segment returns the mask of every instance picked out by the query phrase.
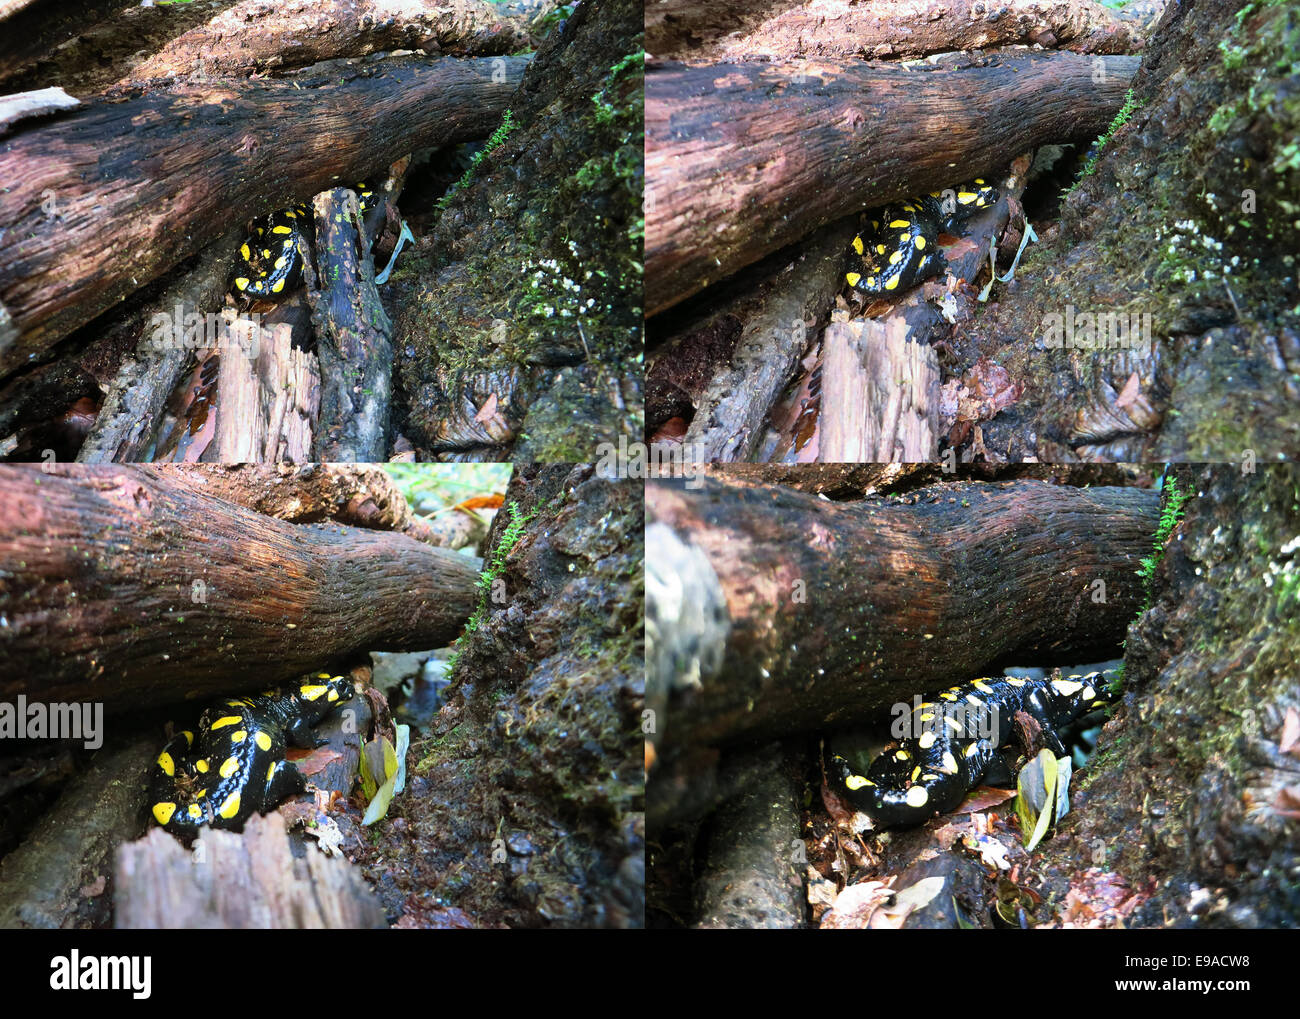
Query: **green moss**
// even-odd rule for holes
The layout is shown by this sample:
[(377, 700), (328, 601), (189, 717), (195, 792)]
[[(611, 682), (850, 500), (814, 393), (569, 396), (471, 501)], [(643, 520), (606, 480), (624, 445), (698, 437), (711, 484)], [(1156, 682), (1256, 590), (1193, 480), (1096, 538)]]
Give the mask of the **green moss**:
[(468, 187), (481, 163), (489, 157), (491, 153), (501, 146), (516, 127), (512, 110), (506, 109), (501, 122), (481, 149), (472, 156), (470, 165), (462, 176), (435, 204), (439, 212), (445, 211), (448, 203), (456, 192)]

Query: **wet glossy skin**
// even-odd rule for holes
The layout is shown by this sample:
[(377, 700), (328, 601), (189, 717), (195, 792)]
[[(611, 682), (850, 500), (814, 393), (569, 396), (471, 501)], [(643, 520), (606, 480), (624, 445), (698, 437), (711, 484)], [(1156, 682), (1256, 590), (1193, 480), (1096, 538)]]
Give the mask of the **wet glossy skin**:
[(914, 825), (957, 808), (968, 792), (979, 784), (999, 748), (1011, 739), (1014, 714), (1023, 710), (1041, 725), (1045, 745), (1060, 757), (1066, 754), (1056, 730), (1106, 702), (1110, 696), (1104, 675), (1096, 672), (1053, 679), (985, 678), (954, 686), (914, 709), (901, 745), (876, 757), (864, 775), (857, 774), (845, 757), (833, 754), (828, 774), (839, 795), (882, 827)]
[(286, 746), (313, 747), (326, 742), (317, 739), (311, 729), (339, 704), (355, 694), (349, 678), (322, 673), (294, 686), (249, 697), (228, 699), (206, 710), (196, 731), (181, 732), (168, 743), (150, 768), (150, 809), (155, 820), (168, 831), (180, 835), (194, 834), (205, 826), (238, 830), (252, 813), (269, 811), (290, 796), (305, 790), (306, 782), (299, 769), (284, 759)]
[(938, 235), (957, 233), (970, 216), (997, 203), (998, 191), (978, 177), (974, 182), (955, 188), (946, 208), (943, 192), (935, 192), (874, 210), (868, 229), (853, 239), (853, 266), (845, 277), (850, 286), (867, 296), (878, 297), (900, 294), (916, 284), (941, 272), (945, 263), (938, 249)]
[[(305, 204), (271, 214), (266, 223), (255, 226), (253, 235), (240, 248), (240, 262), (234, 282), (236, 291), (246, 296), (259, 298), (278, 297), (293, 289), (299, 281), (302, 261), (298, 240), (309, 213)], [(355, 185), (362, 214), (374, 205), (374, 193), (362, 182)]]

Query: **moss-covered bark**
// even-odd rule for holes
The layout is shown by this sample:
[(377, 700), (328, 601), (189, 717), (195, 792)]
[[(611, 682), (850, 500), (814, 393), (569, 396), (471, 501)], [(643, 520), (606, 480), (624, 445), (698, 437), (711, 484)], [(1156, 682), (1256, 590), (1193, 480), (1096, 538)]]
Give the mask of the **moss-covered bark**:
[[(1239, 460), (1247, 449), (1262, 460), (1300, 451), (1300, 335), (1295, 324), (1300, 305), (1296, 260), (1300, 245), (1300, 92), (1296, 87), (1300, 48), (1294, 5), (1277, 0), (1188, 0), (1169, 6), (1133, 88), (1136, 109), (1107, 142), (1094, 170), (1069, 193), (1060, 229), (1049, 244), (1030, 248), (1013, 287), (975, 323), (981, 353), (992, 356), (1027, 383), (1027, 395), (1014, 413), (1026, 425), (1009, 458), (1036, 453), (1044, 459), (1098, 458), (1115, 459)], [(1049, 315), (1150, 315), (1153, 351), (1054, 349), (1044, 344)], [(1131, 401), (1118, 399), (1135, 377), (1139, 387)]]
[(644, 791), (640, 718), (644, 697), (643, 600), (643, 509), (640, 483), (602, 481), (590, 465), (535, 467), (517, 473), (489, 540), (483, 604), (459, 646), (452, 693), (429, 738), (413, 746), (410, 796), (394, 801), (393, 818), (378, 827), (370, 874), (404, 925), (421, 926), (443, 923), (447, 907), (467, 912), (480, 924), (504, 923), (510, 926), (638, 927), (644, 924)]
[(1068, 886), (1079, 884), (1083, 871), (1095, 867), (1119, 875), (1130, 888), (1150, 895), (1128, 921), (1129, 926), (1293, 927), (1300, 918), (1300, 818), (1300, 749), (1282, 750), (1285, 719), (1300, 710), (1300, 681), (1295, 654), (1300, 635), (1300, 470), (1274, 465), (1250, 474), (1229, 466), (1185, 468), (1181, 475), (1194, 494), (1157, 570), (1155, 605), (1130, 628), (1126, 657), (1124, 702), (1102, 739), (1062, 832), (1043, 846), (1037, 864), (1048, 877), (1042, 919), (1050, 919), (1061, 906)]
[[(457, 453), (498, 458), (503, 451), (520, 461), (576, 461), (593, 457), (597, 442), (641, 439), (644, 421), (642, 392), (643, 104), (642, 7), (630, 0), (615, 0), (597, 5), (581, 5), (534, 59), (510, 109), (516, 129), (481, 163), (471, 184), (452, 196), (432, 234), (394, 279), (408, 281), (395, 321), (398, 378), (410, 410), (405, 431), (417, 446), (431, 454)], [(497, 450), (474, 449), (472, 420), (494, 394), (493, 408), (508, 427), (491, 436)]]

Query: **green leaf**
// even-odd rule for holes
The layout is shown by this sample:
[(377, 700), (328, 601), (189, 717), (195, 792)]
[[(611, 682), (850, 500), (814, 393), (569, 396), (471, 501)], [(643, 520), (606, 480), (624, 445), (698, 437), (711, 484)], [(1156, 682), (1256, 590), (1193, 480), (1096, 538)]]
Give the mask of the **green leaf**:
[[(384, 780), (371, 798), (362, 822), (363, 826), (371, 825), (386, 816), (388, 807), (394, 795), (399, 771), (399, 758), (394, 746), (384, 736), (367, 744), (362, 756), (364, 760), (372, 755), (372, 748), (377, 746), (382, 754), (382, 773)], [(374, 768), (375, 762), (371, 759), (371, 770), (379, 770)]]
[(1022, 832), (1026, 839), (1025, 851), (1032, 851), (1045, 835), (1055, 810), (1046, 808), (1050, 803), (1055, 808), (1058, 766), (1056, 756), (1045, 748), (1022, 769), (1017, 778), (1017, 812)]

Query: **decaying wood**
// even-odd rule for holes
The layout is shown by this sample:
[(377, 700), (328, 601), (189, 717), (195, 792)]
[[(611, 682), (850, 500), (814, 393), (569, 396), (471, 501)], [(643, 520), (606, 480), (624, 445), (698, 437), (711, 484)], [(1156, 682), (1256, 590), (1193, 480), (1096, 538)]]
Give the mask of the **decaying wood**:
[(69, 781), (54, 804), (44, 812), (33, 830), (0, 863), (0, 928), (78, 928), (107, 926), (111, 920), (110, 883), (113, 848), (140, 832), (144, 776), (159, 747), (154, 739), (139, 739), (125, 743), (111, 743), (94, 756), (85, 769)]
[(317, 522), (325, 520), (367, 529), (402, 532), (428, 544), (448, 546), (452, 543), (422, 517), (416, 515), (390, 475), (381, 468), (350, 464), (312, 464), (300, 466), (244, 463), (240, 464), (192, 464), (170, 471), (168, 477), (208, 495), (287, 522)]
[(697, 462), (722, 462), (750, 459), (763, 436), (763, 425), (769, 409), (794, 371), (808, 344), (808, 325), (825, 316), (842, 284), (842, 266), (854, 229), (852, 223), (838, 223), (818, 233), (799, 256), (780, 253), (754, 271), (754, 279), (737, 288), (739, 296), (708, 301), (707, 310), (652, 356), (648, 388), (691, 385), (687, 380), (695, 372), (682, 369), (699, 351), (702, 337), (730, 327), (738, 334), (729, 351), (720, 351), (721, 363), (705, 369), (712, 375), (697, 383), (698, 389), (688, 391), (696, 410), (683, 440), (688, 458)]
[(42, 469), (11, 465), (0, 470), (0, 559), (7, 571), (0, 580), (0, 612), (9, 623), (0, 633), (0, 698), (22, 693), (48, 700), (95, 699), (112, 714), (146, 699), (157, 704), (283, 682), (368, 650), (414, 650), (447, 645), (457, 634), (477, 602), (478, 561), (395, 534), (331, 525), (290, 525), (204, 494), (176, 477), (177, 467), (67, 465)]
[(374, 282), (374, 264), (360, 219), (356, 195), (347, 189), (336, 189), (315, 198), (317, 273), (307, 273), (308, 293), (316, 335), (321, 379), (320, 417), (313, 445), (314, 459), (323, 462), (378, 462), (386, 459), (393, 363), (392, 326)]
[(234, 346), (222, 351), (217, 394), (216, 435), (204, 458), (209, 463), (276, 462), (306, 463), (312, 460), (313, 425), (320, 404), (320, 376), (316, 358), (293, 344), (294, 326), (287, 321), (260, 331), (255, 357)]
[(495, 7), (479, 0), (461, 0), (446, 6), (417, 4), (396, 0), (245, 0), (175, 39), (128, 72), (123, 84), (137, 84), (152, 79), (180, 76), (240, 76), (255, 71), (299, 67), (334, 58), (364, 56), (381, 50), (422, 50), (431, 55), (488, 56), (512, 53), (530, 47), (526, 33), (518, 23), (500, 16)]
[(739, 0), (718, 0), (704, 5), (693, 0), (647, 0), (647, 50), (660, 59), (722, 61), (800, 56), (847, 57), (864, 54), (869, 58), (915, 57), (958, 50), (1030, 45), (1092, 53), (1119, 54), (1136, 52), (1145, 42), (1140, 26), (1120, 20), (1114, 11), (1090, 0), (1005, 0), (996, 4), (979, 0), (932, 0), (903, 4), (892, 0), (766, 0), (757, 4)]
[(415, 149), (485, 136), (498, 121), (518, 84), (528, 56), (473, 59), (444, 58), (433, 62), (384, 61), (350, 73), (271, 82), (177, 84), (130, 100), (90, 103), (54, 122), (21, 130), (0, 144), (0, 176), (9, 186), (0, 196), (0, 229), (8, 234), (0, 253), (0, 302), (8, 308), (20, 333), (18, 342), (0, 352), (0, 373), (7, 373), (44, 353), (53, 343), (245, 218), (301, 201), (339, 181), (360, 179)]
[(207, 315), (219, 308), (228, 285), (229, 267), (242, 235), (242, 227), (229, 231), (201, 253), (195, 267), (171, 283), (153, 306), (141, 315), (144, 327), (134, 355), (124, 359), (107, 392), (101, 410), (77, 458), (80, 463), (141, 462), (159, 425), (168, 400), (204, 342), (185, 332), (186, 319), (202, 315), (206, 330)]
[(52, 87), (43, 89), (0, 97), (0, 136), (6, 133), (8, 126), (21, 120), (70, 109), (80, 105), (80, 101), (68, 95), (62, 88)]
[(719, 782), (735, 792), (709, 819), (703, 834), (694, 893), (697, 914), (694, 926), (705, 929), (758, 928), (785, 929), (803, 926), (805, 907), (802, 878), (804, 866), (792, 851), (800, 836), (802, 769), (783, 752), (779, 745), (734, 754), (723, 767)]
[(210, 831), (201, 836), (202, 854), (199, 863), (173, 836), (155, 827), (143, 839), (120, 847), (115, 870), (116, 902), (115, 926), (120, 929), (197, 928), (248, 929), (323, 928), (332, 929), (386, 927), (383, 909), (357, 870), (341, 857), (329, 857), (312, 847), (302, 858), (294, 857), (282, 815), (275, 813), (250, 819), (242, 833)]
[(902, 67), (848, 62), (733, 63), (691, 67), (668, 65), (648, 68), (646, 83), (646, 308), (652, 316), (834, 219), (914, 193), (938, 189), (983, 172), (993, 172), (1041, 143), (1096, 137), (1117, 113), (1139, 61), (1134, 57), (1086, 57), (1071, 53), (1030, 54), (983, 57), (977, 66)]
[(648, 482), (646, 496), (651, 515), (707, 555), (725, 598), (731, 625), (721, 672), (687, 688), (677, 683), (655, 746), (661, 758), (688, 748), (833, 727), (872, 717), (882, 706), (974, 675), (1013, 653), (1066, 663), (1114, 652), (1142, 601), (1137, 565), (1150, 550), (1159, 510), (1158, 492), (1127, 488), (1072, 488), (1033, 481), (1000, 483), (948, 483), (917, 491), (899, 500), (837, 503), (774, 486), (731, 486), (705, 478), (695, 490), (670, 482)]
[(819, 455), (823, 462), (924, 462), (938, 458), (940, 385), (939, 363), (932, 348), (913, 339), (902, 319), (892, 318), (887, 325), (870, 320), (831, 323), (825, 330)]

